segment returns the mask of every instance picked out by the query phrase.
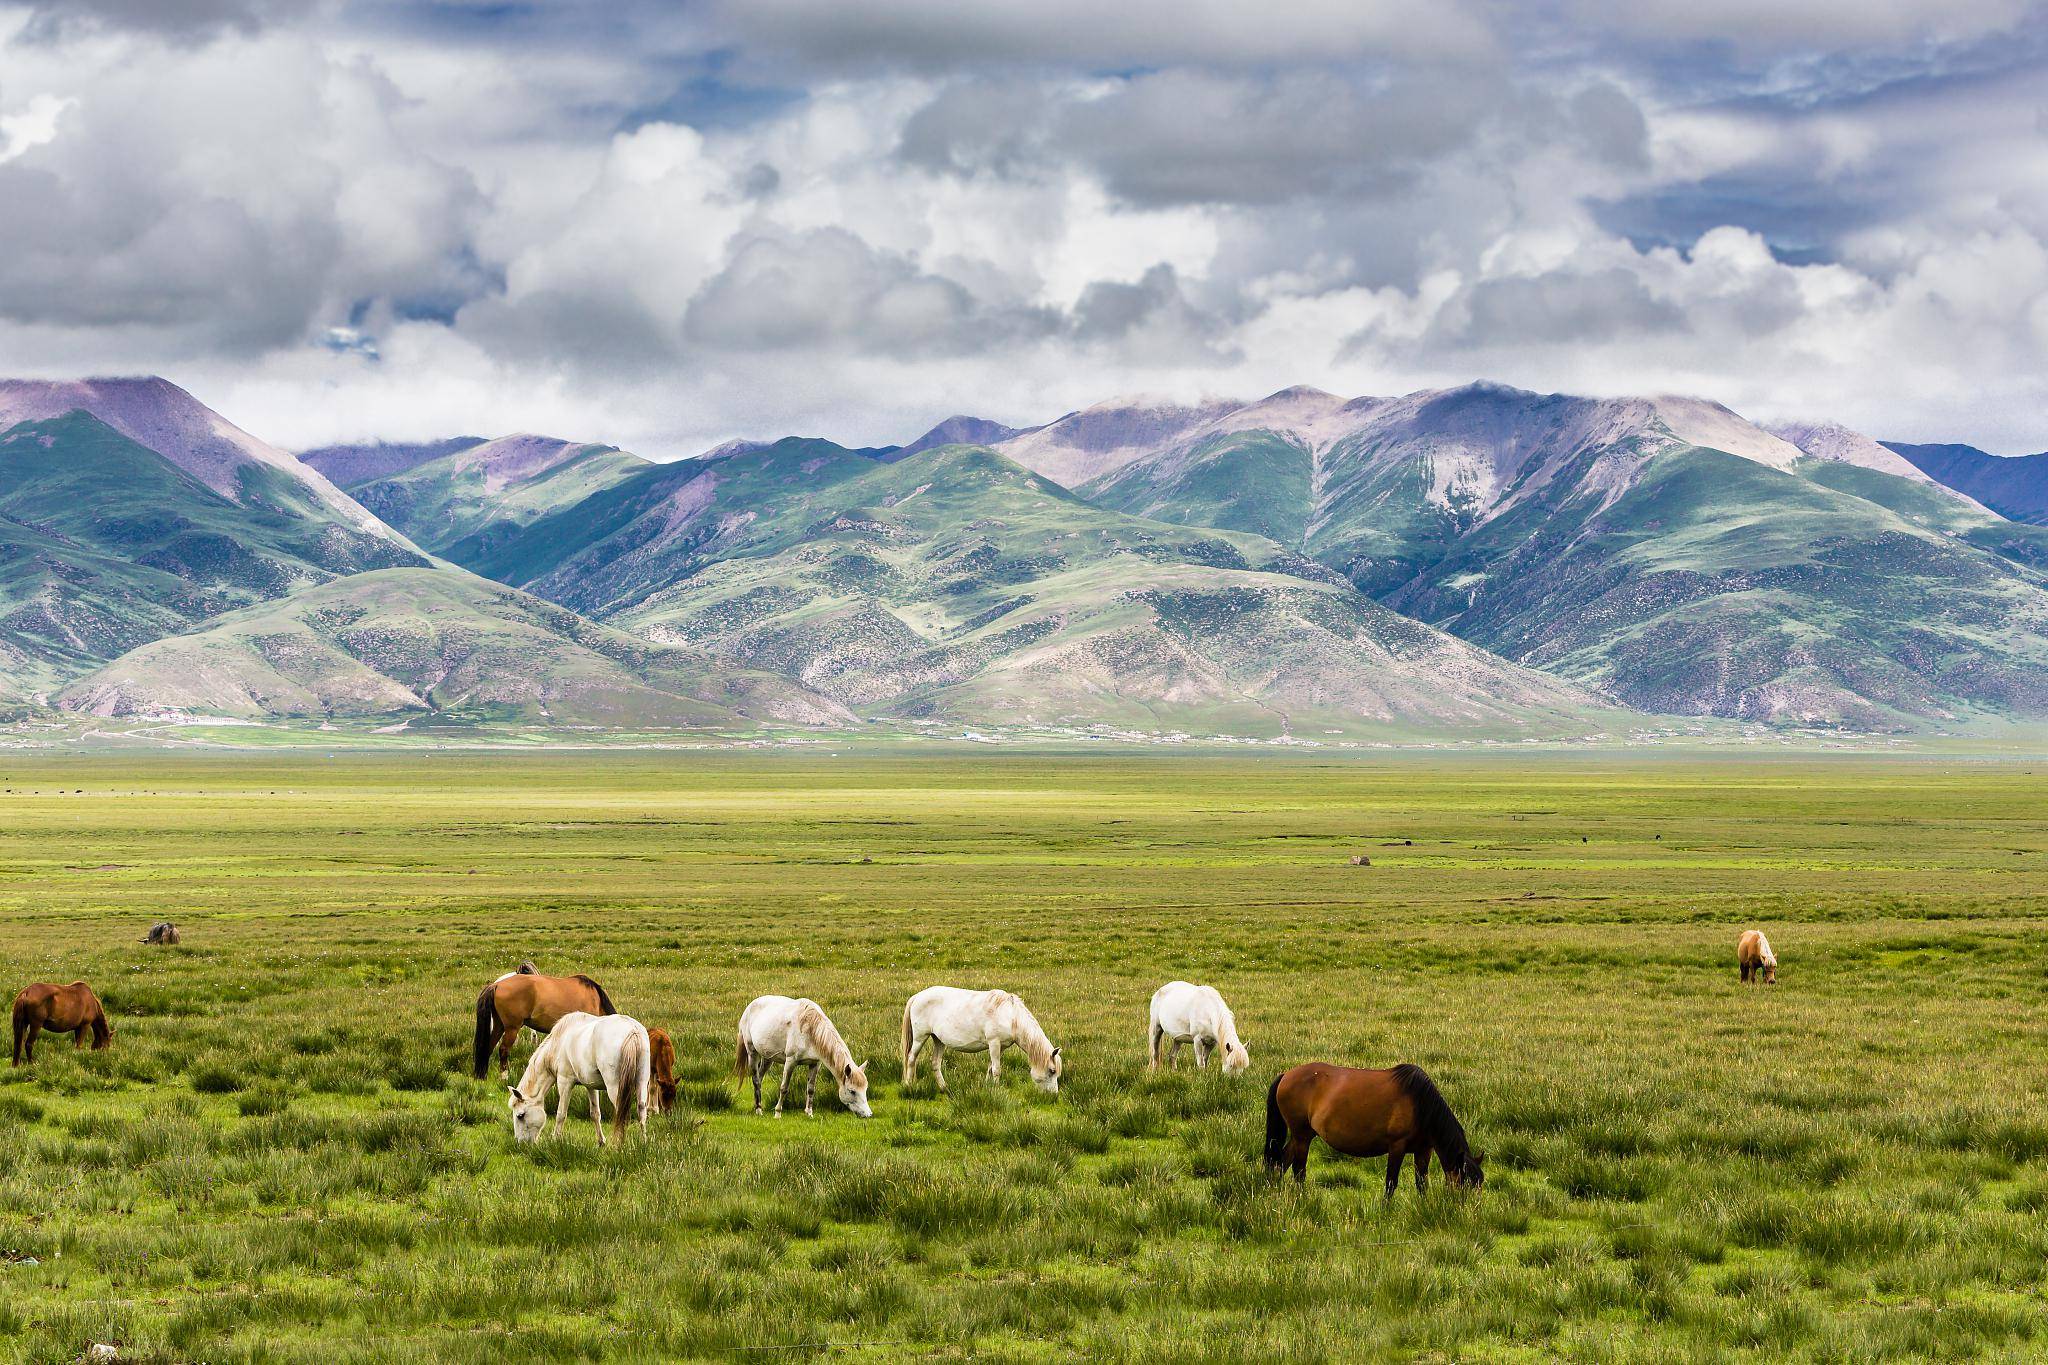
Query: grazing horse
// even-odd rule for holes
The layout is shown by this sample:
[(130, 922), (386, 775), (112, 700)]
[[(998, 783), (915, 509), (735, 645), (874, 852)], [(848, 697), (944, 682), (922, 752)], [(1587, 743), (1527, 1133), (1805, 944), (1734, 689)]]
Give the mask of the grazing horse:
[(167, 921), (154, 924), (140, 941), (145, 945), (162, 946), (174, 946), (179, 944), (181, 940), (179, 932), (175, 926)]
[(33, 1060), (34, 1045), (41, 1032), (72, 1033), (75, 1047), (83, 1046), (88, 1028), (92, 1034), (94, 1051), (111, 1047), (112, 1033), (100, 1001), (84, 980), (68, 984), (34, 983), (24, 988), (14, 999), (12, 1007), (13, 1066)]
[(1265, 1162), (1269, 1169), (1290, 1168), (1298, 1182), (1304, 1182), (1308, 1151), (1318, 1135), (1334, 1150), (1354, 1157), (1388, 1156), (1385, 1197), (1394, 1197), (1404, 1156), (1416, 1157), (1415, 1181), (1418, 1192), (1426, 1190), (1426, 1171), (1433, 1151), (1452, 1185), (1478, 1187), (1483, 1183), (1482, 1154), (1471, 1150), (1464, 1131), (1430, 1077), (1418, 1067), (1405, 1063), (1388, 1070), (1346, 1068), (1325, 1063), (1306, 1063), (1277, 1076), (1268, 1093)]
[[(1222, 1071), (1228, 1076), (1240, 1075), (1249, 1065), (1249, 1052), (1236, 1033), (1233, 1014), (1219, 992), (1209, 986), (1174, 980), (1159, 988), (1151, 999), (1149, 1029), (1150, 1068), (1156, 1070), (1164, 1060), (1171, 1066), (1177, 1064), (1179, 1050), (1184, 1043), (1192, 1043), (1197, 1068), (1205, 1067), (1209, 1051), (1220, 1046), (1223, 1053)], [(1173, 1046), (1162, 1060), (1161, 1047), (1169, 1038)]]
[(554, 1130), (558, 1136), (564, 1129), (572, 1089), (579, 1083), (588, 1088), (590, 1109), (600, 1148), (606, 1144), (599, 1092), (611, 1100), (615, 1139), (624, 1140), (629, 1100), (637, 1114), (644, 1137), (649, 1104), (650, 1052), (647, 1030), (635, 1020), (615, 1013), (602, 1017), (583, 1012), (570, 1012), (560, 1017), (532, 1055), (518, 1085), (510, 1087), (509, 1106), (516, 1141), (536, 1141), (546, 1123), (546, 1102), (550, 1087), (559, 1087)]
[(1025, 1054), (1034, 1083), (1046, 1092), (1057, 1094), (1063, 1067), (1061, 1049), (1054, 1046), (1021, 998), (1003, 990), (975, 991), (937, 986), (919, 992), (906, 1003), (902, 1026), (902, 1083), (906, 1088), (913, 1082), (917, 1055), (930, 1039), (932, 1072), (939, 1091), (947, 1090), (941, 1062), (944, 1051), (988, 1052), (990, 1083), (1000, 1082), (1002, 1049), (1006, 1044), (1016, 1046)]
[(474, 1076), (483, 1080), (492, 1048), (497, 1046), (502, 1079), (509, 1080), (509, 1061), (519, 1029), (524, 1025), (546, 1035), (565, 1015), (579, 1011), (605, 1017), (616, 1012), (612, 1002), (599, 983), (585, 975), (554, 977), (539, 974), (526, 962), (518, 971), (502, 975), (485, 988), (477, 999), (474, 1047)]
[(1751, 929), (1743, 932), (1738, 940), (1738, 964), (1741, 982), (1748, 983), (1760, 978), (1763, 984), (1774, 985), (1778, 962), (1767, 938), (1760, 930)]
[(812, 1000), (771, 995), (755, 998), (741, 1015), (737, 1031), (736, 1074), (752, 1078), (756, 1116), (762, 1112), (762, 1080), (770, 1064), (779, 1058), (784, 1064), (774, 1115), (780, 1118), (792, 1069), (799, 1064), (809, 1064), (804, 1110), (807, 1117), (814, 1117), (813, 1104), (819, 1066), (828, 1066), (836, 1082), (839, 1102), (860, 1118), (871, 1118), (864, 1065), (856, 1065), (846, 1044), (823, 1010)]
[(674, 1078), (674, 1050), (670, 1035), (660, 1027), (647, 1029), (650, 1050), (652, 1079), (655, 1091), (652, 1111), (658, 1114), (672, 1110), (676, 1102), (677, 1088)]

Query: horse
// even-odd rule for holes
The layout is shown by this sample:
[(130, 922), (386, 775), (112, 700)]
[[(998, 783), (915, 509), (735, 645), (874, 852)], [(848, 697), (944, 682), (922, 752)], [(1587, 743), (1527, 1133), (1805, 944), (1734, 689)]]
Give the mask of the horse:
[(1223, 1053), (1222, 1070), (1226, 1076), (1238, 1075), (1249, 1067), (1249, 1052), (1236, 1033), (1233, 1013), (1214, 987), (1173, 980), (1157, 990), (1150, 1003), (1149, 1036), (1150, 1069), (1156, 1070), (1162, 1063), (1162, 1043), (1171, 1038), (1172, 1046), (1165, 1059), (1169, 1065), (1177, 1065), (1179, 1050), (1184, 1043), (1192, 1043), (1197, 1068), (1205, 1067), (1209, 1051), (1219, 1046)]
[(546, 1123), (546, 1101), (550, 1087), (559, 1087), (554, 1130), (558, 1136), (564, 1130), (572, 1087), (582, 1083), (589, 1092), (589, 1105), (600, 1148), (606, 1143), (599, 1091), (612, 1101), (615, 1139), (624, 1140), (629, 1099), (636, 1113), (644, 1137), (649, 1103), (651, 1055), (647, 1030), (637, 1021), (616, 1013), (601, 1017), (574, 1010), (561, 1016), (530, 1058), (519, 1084), (511, 1087), (508, 1102), (516, 1142), (537, 1141)]
[(1743, 983), (1750, 983), (1760, 978), (1763, 984), (1774, 985), (1778, 962), (1767, 938), (1760, 930), (1750, 929), (1741, 934), (1738, 943), (1738, 962), (1740, 978)]
[(751, 1076), (755, 1098), (754, 1115), (762, 1113), (762, 1079), (773, 1060), (782, 1059), (783, 1069), (774, 1116), (781, 1117), (791, 1072), (798, 1064), (809, 1064), (804, 1107), (805, 1117), (814, 1117), (813, 1105), (819, 1065), (830, 1066), (841, 1104), (863, 1120), (872, 1116), (864, 1064), (856, 1065), (845, 1042), (822, 1008), (811, 1000), (769, 995), (756, 998), (744, 1010), (737, 1028), (736, 1074), (743, 1078)]
[(179, 932), (175, 926), (167, 921), (154, 924), (140, 941), (145, 945), (160, 946), (174, 946), (179, 944), (181, 940)]
[(941, 1062), (945, 1049), (988, 1053), (990, 1083), (1000, 1083), (1002, 1051), (1005, 1044), (1017, 1046), (1025, 1054), (1033, 1082), (1048, 1093), (1057, 1094), (1063, 1069), (1061, 1049), (1053, 1045), (1023, 1000), (1004, 990), (975, 991), (937, 986), (919, 992), (907, 1001), (902, 1022), (902, 1085), (906, 1088), (913, 1082), (917, 1055), (930, 1039), (932, 1072), (939, 1091), (947, 1091)]
[(72, 1033), (75, 1047), (82, 1047), (88, 1030), (92, 1033), (94, 1051), (110, 1048), (113, 1036), (100, 1001), (83, 980), (64, 985), (32, 983), (17, 994), (12, 1005), (12, 1066), (33, 1061), (34, 1046), (41, 1032)]
[(658, 1114), (672, 1110), (676, 1102), (677, 1088), (674, 1078), (674, 1048), (669, 1034), (661, 1028), (651, 1028), (647, 1030), (650, 1048), (652, 1079), (655, 1091), (652, 1111)]
[(1483, 1154), (1470, 1149), (1465, 1132), (1431, 1078), (1420, 1068), (1406, 1063), (1387, 1070), (1347, 1068), (1318, 1062), (1299, 1065), (1277, 1077), (1268, 1091), (1264, 1158), (1269, 1170), (1291, 1169), (1298, 1183), (1304, 1182), (1309, 1148), (1318, 1135), (1334, 1150), (1354, 1157), (1388, 1156), (1384, 1197), (1393, 1199), (1405, 1155), (1416, 1156), (1415, 1182), (1418, 1193), (1426, 1191), (1426, 1172), (1433, 1151), (1452, 1186), (1478, 1188), (1483, 1184)]
[(587, 975), (556, 977), (538, 974), (528, 962), (517, 971), (502, 975), (485, 988), (477, 999), (474, 1047), (474, 1076), (483, 1080), (493, 1045), (498, 1049), (502, 1079), (509, 1081), (509, 1062), (518, 1031), (523, 1025), (546, 1035), (563, 1016), (576, 1011), (605, 1017), (617, 1011), (602, 987)]

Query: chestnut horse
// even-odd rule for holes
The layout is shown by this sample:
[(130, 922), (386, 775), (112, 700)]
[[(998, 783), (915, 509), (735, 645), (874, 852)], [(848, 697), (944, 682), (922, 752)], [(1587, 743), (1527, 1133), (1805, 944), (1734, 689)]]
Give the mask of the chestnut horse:
[(665, 1030), (651, 1027), (647, 1032), (649, 1042), (652, 1080), (655, 1093), (651, 1111), (658, 1114), (672, 1110), (676, 1102), (677, 1088), (673, 1075), (674, 1055), (672, 1040)]
[(1297, 1182), (1304, 1182), (1309, 1147), (1318, 1135), (1334, 1150), (1354, 1157), (1388, 1156), (1385, 1197), (1393, 1198), (1404, 1158), (1412, 1153), (1416, 1158), (1415, 1185), (1424, 1192), (1431, 1153), (1436, 1154), (1451, 1185), (1478, 1187), (1483, 1183), (1482, 1154), (1471, 1150), (1464, 1131), (1430, 1077), (1418, 1067), (1406, 1063), (1387, 1070), (1346, 1068), (1325, 1063), (1306, 1063), (1279, 1075), (1268, 1091), (1265, 1160), (1269, 1169), (1291, 1168)]
[(483, 990), (477, 1000), (474, 1046), (474, 1075), (484, 1079), (492, 1046), (498, 1049), (502, 1077), (509, 1082), (509, 1061), (518, 1032), (523, 1025), (546, 1035), (564, 1015), (579, 1012), (605, 1017), (616, 1012), (612, 1002), (599, 983), (585, 975), (558, 977), (541, 975), (527, 962), (518, 971), (501, 976)]
[(13, 1066), (32, 1060), (35, 1043), (40, 1032), (73, 1033), (75, 1048), (83, 1045), (88, 1028), (92, 1033), (94, 1051), (111, 1046), (112, 1033), (99, 1000), (84, 980), (61, 986), (50, 983), (34, 983), (24, 988), (15, 998), (12, 1006)]

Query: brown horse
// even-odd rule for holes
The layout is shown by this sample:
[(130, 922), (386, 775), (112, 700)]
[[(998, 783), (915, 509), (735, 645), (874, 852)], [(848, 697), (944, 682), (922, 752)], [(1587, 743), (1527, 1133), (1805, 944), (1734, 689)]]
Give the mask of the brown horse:
[(1431, 1153), (1437, 1156), (1451, 1185), (1477, 1188), (1483, 1183), (1482, 1154), (1471, 1150), (1464, 1131), (1429, 1075), (1408, 1063), (1386, 1070), (1345, 1068), (1325, 1063), (1304, 1063), (1278, 1076), (1268, 1091), (1265, 1160), (1269, 1169), (1290, 1168), (1298, 1182), (1304, 1182), (1309, 1147), (1318, 1135), (1335, 1151), (1360, 1158), (1387, 1155), (1386, 1198), (1394, 1196), (1404, 1156), (1414, 1154), (1416, 1190), (1424, 1192)]
[(477, 1001), (474, 1046), (474, 1075), (484, 1079), (492, 1046), (498, 1049), (502, 1077), (509, 1083), (509, 1062), (517, 1034), (523, 1025), (546, 1035), (563, 1016), (577, 1011), (605, 1017), (616, 1012), (612, 1002), (599, 983), (585, 975), (555, 977), (538, 974), (528, 962), (517, 971), (500, 977), (484, 989)]
[(672, 1110), (675, 1104), (677, 1091), (673, 1073), (674, 1055), (672, 1040), (665, 1030), (658, 1028), (647, 1029), (650, 1050), (651, 1076), (656, 1094), (651, 1107), (653, 1112), (659, 1114)]
[(1760, 930), (1750, 929), (1740, 935), (1738, 943), (1738, 965), (1741, 982), (1748, 983), (1760, 979), (1763, 984), (1774, 985), (1778, 961), (1767, 938)]
[(26, 1060), (32, 1062), (35, 1043), (41, 1032), (73, 1033), (75, 1047), (83, 1046), (88, 1028), (92, 1033), (94, 1051), (110, 1047), (113, 1036), (100, 1002), (84, 980), (61, 986), (50, 983), (34, 983), (24, 988), (14, 999), (12, 1009), (13, 1049), (12, 1064), (18, 1066)]

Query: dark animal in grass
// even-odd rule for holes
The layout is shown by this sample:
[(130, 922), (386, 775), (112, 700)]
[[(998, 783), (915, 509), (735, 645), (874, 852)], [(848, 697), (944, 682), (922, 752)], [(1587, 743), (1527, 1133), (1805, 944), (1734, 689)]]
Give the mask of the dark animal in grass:
[(1386, 1198), (1393, 1198), (1404, 1159), (1413, 1155), (1417, 1192), (1426, 1190), (1426, 1173), (1433, 1153), (1453, 1186), (1477, 1188), (1483, 1184), (1483, 1154), (1471, 1150), (1465, 1132), (1431, 1078), (1420, 1068), (1406, 1063), (1390, 1069), (1354, 1069), (1314, 1061), (1280, 1074), (1269, 1089), (1264, 1157), (1269, 1170), (1290, 1169), (1298, 1182), (1304, 1182), (1309, 1149), (1317, 1136), (1338, 1153), (1363, 1158), (1387, 1155)]
[(674, 1052), (672, 1040), (665, 1030), (651, 1027), (647, 1032), (649, 1043), (652, 1080), (655, 1093), (652, 1111), (657, 1114), (668, 1113), (675, 1105), (677, 1089), (674, 1077)]
[(474, 1044), (474, 1075), (478, 1080), (485, 1077), (492, 1047), (498, 1049), (501, 1075), (509, 1084), (509, 1063), (515, 1039), (522, 1025), (546, 1035), (565, 1014), (581, 1012), (604, 1017), (616, 1012), (612, 1002), (599, 983), (585, 975), (554, 977), (527, 970), (532, 964), (499, 977), (478, 995)]
[(1760, 930), (1751, 929), (1743, 932), (1738, 940), (1738, 961), (1740, 980), (1749, 983), (1760, 980), (1763, 984), (1774, 985), (1778, 961), (1767, 938)]
[(178, 928), (168, 922), (157, 922), (140, 941), (146, 945), (169, 946), (180, 944), (181, 938)]
[(92, 1033), (94, 1051), (111, 1047), (112, 1033), (100, 1001), (84, 980), (68, 984), (34, 983), (24, 988), (14, 999), (12, 1009), (13, 1044), (12, 1065), (32, 1061), (36, 1041), (41, 1032), (72, 1033), (75, 1047), (83, 1046), (88, 1029)]
[(1351, 856), (1348, 864), (1355, 867), (1360, 867), (1371, 866), (1371, 861), (1368, 855), (1359, 854)]

